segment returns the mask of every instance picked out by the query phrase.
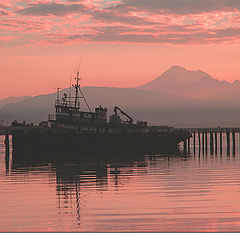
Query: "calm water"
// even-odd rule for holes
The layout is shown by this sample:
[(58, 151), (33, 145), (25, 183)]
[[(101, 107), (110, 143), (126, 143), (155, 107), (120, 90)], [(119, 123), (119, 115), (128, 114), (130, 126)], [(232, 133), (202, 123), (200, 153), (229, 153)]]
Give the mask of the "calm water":
[[(186, 156), (182, 155), (176, 156), (141, 156), (82, 157), (78, 159), (65, 159), (60, 162), (56, 159), (46, 157), (40, 160), (32, 159), (31, 163), (23, 159), (12, 159), (11, 154), (9, 161), (5, 159), (4, 138), (0, 136), (0, 231), (63, 231), (86, 232), (133, 232), (137, 231), (146, 232), (222, 232), (240, 231), (240, 165), (238, 136), (236, 136), (237, 141), (235, 154), (228, 155), (225, 145), (221, 156), (218, 152), (211, 155), (209, 149), (207, 154), (198, 151), (198, 146), (194, 155), (191, 145), (191, 153)], [(224, 135), (223, 143), (227, 142)]]

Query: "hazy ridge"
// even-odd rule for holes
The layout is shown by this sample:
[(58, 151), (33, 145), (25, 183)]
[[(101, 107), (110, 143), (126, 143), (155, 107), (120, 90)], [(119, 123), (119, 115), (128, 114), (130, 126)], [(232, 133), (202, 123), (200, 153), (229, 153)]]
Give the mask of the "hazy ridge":
[[(226, 125), (230, 126), (240, 126), (240, 108), (239, 104), (240, 96), (240, 83), (237, 81), (231, 84), (224, 81), (218, 81), (202, 71), (189, 71), (179, 66), (175, 66), (169, 69), (156, 79), (135, 89), (131, 88), (86, 87), (82, 89), (92, 109), (100, 105), (107, 107), (110, 115), (114, 106), (117, 105), (125, 110), (136, 120), (145, 120), (153, 124), (161, 125), (164, 124), (179, 126), (222, 126)], [(54, 104), (56, 97), (56, 93), (41, 95), (33, 97), (28, 97), (19, 101), (14, 103), (6, 104), (0, 108), (0, 119), (4, 119), (8, 118), (8, 121), (15, 119), (20, 120), (26, 119), (28, 121), (38, 123), (42, 120), (46, 120), (48, 115), (54, 113)], [(61, 96), (64, 92), (68, 93), (70, 89), (65, 89), (61, 91)], [(82, 102), (82, 109), (86, 105)]]
[(23, 96), (15, 97), (11, 96), (11, 97), (0, 99), (0, 107), (2, 107), (8, 104), (17, 103), (24, 100), (31, 98), (31, 96)]

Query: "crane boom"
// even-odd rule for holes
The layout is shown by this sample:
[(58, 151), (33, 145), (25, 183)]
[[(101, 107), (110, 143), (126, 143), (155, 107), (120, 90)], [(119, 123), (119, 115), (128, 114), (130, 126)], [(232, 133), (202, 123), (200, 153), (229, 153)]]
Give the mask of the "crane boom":
[(117, 114), (117, 110), (121, 112), (120, 113), (128, 118), (127, 122), (131, 124), (133, 123), (133, 121), (132, 117), (131, 117), (126, 113), (118, 107), (116, 105), (114, 108), (115, 115), (118, 116)]

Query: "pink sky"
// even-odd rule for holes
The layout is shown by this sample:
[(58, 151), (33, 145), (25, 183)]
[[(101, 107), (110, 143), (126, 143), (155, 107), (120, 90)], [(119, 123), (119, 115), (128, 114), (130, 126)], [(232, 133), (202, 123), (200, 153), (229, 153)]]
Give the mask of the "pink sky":
[(81, 60), (83, 81), (82, 85), (126, 87), (134, 87), (152, 80), (172, 65), (180, 65), (191, 70), (202, 70), (221, 80), (233, 81), (240, 78), (239, 62), (240, 50), (239, 40), (240, 30), (239, 24), (240, 18), (240, 2), (232, 0), (170, 0), (119, 0), (115, 1), (105, 0), (61, 0), (56, 1), (44, 0), (40, 1), (0, 0), (0, 65), (1, 79), (0, 98), (16, 95), (34, 95), (47, 93), (55, 91), (56, 87), (67, 87), (71, 73)]

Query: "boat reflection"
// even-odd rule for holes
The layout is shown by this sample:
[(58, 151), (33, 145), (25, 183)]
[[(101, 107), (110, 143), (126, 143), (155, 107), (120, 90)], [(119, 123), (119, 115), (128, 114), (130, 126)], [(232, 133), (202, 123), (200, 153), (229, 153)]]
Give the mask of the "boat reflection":
[[(49, 182), (50, 183), (56, 184), (56, 194), (58, 214), (62, 221), (70, 216), (75, 219), (76, 224), (80, 225), (82, 212), (86, 198), (88, 198), (88, 194), (94, 191), (101, 193), (110, 189), (117, 191), (121, 187), (127, 185), (130, 180), (137, 175), (147, 175), (149, 161), (153, 166), (157, 161), (157, 155), (143, 155), (139, 154), (131, 155), (124, 154), (106, 155), (95, 155), (93, 154), (85, 156), (73, 157), (59, 156), (55, 157), (38, 153), (39, 154), (29, 153), (27, 154), (13, 154), (12, 161), (6, 158), (6, 172), (11, 173), (11, 176), (15, 175), (28, 175), (45, 173), (49, 174), (49, 179), (56, 179)], [(171, 158), (169, 155), (165, 155), (169, 164)], [(165, 161), (163, 167), (167, 168)], [(179, 152), (174, 154), (181, 154)]]

